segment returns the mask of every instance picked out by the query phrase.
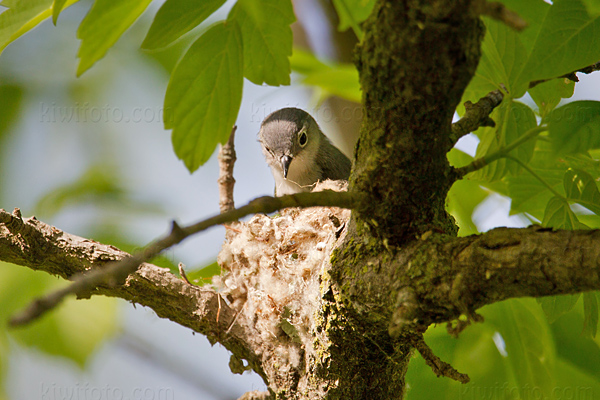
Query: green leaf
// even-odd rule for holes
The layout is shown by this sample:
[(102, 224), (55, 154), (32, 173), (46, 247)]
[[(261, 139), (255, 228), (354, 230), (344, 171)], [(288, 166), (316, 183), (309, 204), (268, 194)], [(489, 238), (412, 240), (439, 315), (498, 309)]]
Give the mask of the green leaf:
[(500, 84), (503, 84), (510, 93), (516, 98), (525, 91), (525, 88), (516, 88), (515, 84), (520, 73), (527, 59), (527, 51), (520, 38), (518, 33), (513, 29), (509, 28), (506, 24), (493, 20), (485, 19), (487, 31), (482, 46), (482, 56), (476, 74), (476, 78), (485, 80), (489, 83), (492, 90), (501, 88)]
[(460, 150), (455, 147), (450, 150), (447, 155), (448, 160), (452, 167), (459, 168), (467, 165), (473, 162), (474, 158), (470, 155)]
[[(10, 331), (11, 337), (21, 344), (37, 348), (46, 353), (70, 358), (83, 367), (87, 360), (105, 339), (116, 331), (116, 313), (117, 303), (116, 299), (100, 296), (95, 296), (90, 300), (77, 300), (73, 298), (67, 299), (57, 308), (32, 324), (17, 330)], [(18, 266), (4, 263), (0, 263), (0, 320), (5, 321), (17, 311), (21, 310), (35, 298), (49, 291), (64, 286), (67, 282), (60, 280), (44, 272), (34, 271)]]
[(561, 316), (572, 310), (577, 302), (581, 294), (575, 294), (573, 295), (547, 296), (547, 297), (538, 298), (537, 301), (541, 306), (548, 319), (548, 323), (553, 323)]
[(56, 25), (58, 17), (61, 12), (65, 7), (65, 5), (67, 2), (67, 0), (54, 0), (52, 7), (52, 20), (54, 25)]
[(600, 380), (589, 372), (585, 372), (571, 364), (558, 359), (556, 367), (556, 374), (557, 380), (553, 392), (555, 400), (568, 399), (578, 400), (595, 399), (600, 391)]
[(459, 180), (454, 183), (447, 195), (447, 210), (456, 220), (459, 230), (459, 236), (465, 236), (479, 233), (477, 228), (472, 219), (472, 216), (475, 209), (489, 194), (476, 182), (468, 180)]
[(556, 109), (549, 114), (546, 120), (549, 130), (549, 136), (552, 142), (554, 150), (559, 154), (582, 153), (590, 149), (596, 149), (600, 148), (600, 102), (594, 101), (576, 101), (565, 105)]
[(595, 63), (600, 59), (600, 15), (590, 16), (581, 0), (556, 0), (549, 9), (527, 63), (519, 79), (519, 83), (526, 84), (531, 81), (555, 78)]
[(542, 221), (548, 201), (557, 193), (564, 196), (564, 174), (568, 167), (564, 160), (558, 160), (554, 152), (550, 149), (550, 145), (544, 141), (538, 141), (534, 154), (528, 166), (533, 173), (523, 170), (519, 175), (507, 178), (508, 194), (511, 198), (511, 215), (516, 213), (523, 212), (527, 213)]
[(334, 95), (357, 103), (361, 103), (362, 95), (358, 73), (354, 65), (350, 64), (337, 64), (326, 70), (315, 72), (308, 75), (301, 81), (305, 84), (316, 86), (324, 91), (323, 97), (328, 97)]
[(505, 5), (527, 21), (528, 25), (524, 31), (518, 33), (504, 25), (493, 20), (485, 19), (487, 29), (482, 48), (482, 56), (476, 73), (466, 90), (457, 111), (461, 116), (464, 111), (463, 103), (467, 100), (476, 101), (491, 91), (500, 88), (502, 83), (509, 89), (510, 97), (519, 98), (527, 87), (523, 83), (519, 87), (515, 86), (519, 74), (526, 63), (550, 5), (541, 0), (502, 0)]
[(600, 0), (583, 0), (583, 2), (585, 6), (588, 13), (592, 16), (594, 16), (600, 14)]
[(521, 0), (501, 0), (501, 2), (511, 10), (515, 12), (527, 22), (528, 26), (518, 34), (521, 41), (527, 50), (528, 55), (533, 48), (545, 19), (551, 5), (543, 0), (529, 0), (525, 1)]
[(513, 386), (519, 389), (518, 393), (523, 393), (522, 389), (534, 387), (539, 390), (542, 398), (551, 398), (550, 393), (554, 386), (556, 380), (555, 369), (556, 360), (555, 347), (551, 332), (545, 317), (539, 307), (533, 299), (512, 299), (483, 309), (482, 313), (485, 317), (485, 323), (494, 326), (501, 336), (505, 344), (506, 357), (503, 357), (503, 362), (507, 375), (512, 382), (509, 382), (509, 387)]
[[(522, 103), (510, 100), (505, 101), (492, 112), (492, 118), (497, 124), (497, 128), (489, 128), (479, 129), (476, 133), (481, 140), (478, 146), (475, 158), (484, 157), (496, 152), (517, 140), (531, 129), (537, 126), (535, 115), (531, 109)], [(472, 179), (486, 181), (493, 181), (501, 179), (509, 173), (515, 176), (522, 168), (514, 161), (502, 158), (468, 176)], [(508, 154), (526, 165), (532, 157), (536, 141), (532, 139), (513, 150)]]
[(599, 316), (598, 301), (598, 292), (587, 292), (583, 294), (584, 306), (584, 318), (583, 335), (589, 337), (595, 337), (597, 333), (598, 320)]
[(200, 286), (211, 282), (214, 275), (220, 275), (221, 271), (220, 265), (215, 261), (210, 264), (200, 269), (191, 272), (187, 272), (186, 275), (189, 281)]
[(317, 58), (314, 54), (294, 46), (292, 55), (290, 58), (291, 67), (294, 71), (304, 75), (308, 75), (317, 71), (321, 71), (326, 70), (331, 67)]
[(23, 93), (23, 88), (15, 85), (0, 85), (0, 140), (2, 140), (12, 123), (16, 121), (20, 114), (21, 101)]
[(243, 79), (243, 70), (242, 41), (239, 28), (236, 24), (218, 23), (199, 38), (190, 48), (175, 68), (171, 76), (165, 97), (165, 129), (173, 129), (172, 142), (177, 155), (191, 172), (207, 161), (215, 149), (217, 144), (226, 142), (236, 119), (241, 102)]
[(167, 46), (201, 23), (224, 4), (226, 0), (205, 0), (201, 1), (193, 0), (167, 0), (158, 11), (146, 36), (141, 46), (144, 49), (159, 49)]
[[(51, 16), (53, 12), (53, 0), (3, 0), (0, 5), (9, 8), (0, 14), (0, 52), (4, 50), (8, 45), (24, 34), (38, 25), (38, 24)], [(79, 0), (68, 0), (63, 4), (63, 8), (68, 7)]]
[(600, 383), (600, 370), (598, 367), (598, 360), (600, 360), (600, 344), (591, 337), (582, 335), (581, 328), (584, 324), (584, 312), (583, 301), (579, 301), (574, 310), (563, 315), (555, 322), (551, 326), (556, 343), (557, 354), (561, 358), (575, 366), (580, 370), (595, 377)]
[(315, 86), (322, 90), (320, 98), (326, 98), (333, 95), (355, 102), (360, 103), (362, 98), (362, 94), (360, 86), (358, 72), (353, 64), (345, 63), (339, 63), (327, 64), (316, 58), (313, 54), (297, 48), (294, 48), (293, 54), (290, 60), (292, 68), (294, 71), (304, 75), (302, 82), (305, 84)]
[(575, 82), (565, 78), (560, 79), (554, 79), (541, 83), (530, 89), (528, 91), (534, 101), (538, 107), (540, 115), (543, 118), (547, 116), (559, 103), (564, 98), (570, 98), (574, 92)]
[(78, 54), (80, 61), (77, 70), (77, 76), (79, 76), (89, 69), (93, 64), (104, 56), (108, 50), (145, 10), (150, 2), (150, 0), (122, 0), (118, 1), (110, 0), (96, 0), (91, 9), (82, 22), (78, 30), (77, 35), (81, 42)]
[(343, 31), (352, 28), (360, 39), (363, 36), (358, 32), (362, 31), (359, 25), (361, 23), (368, 18), (375, 4), (375, 0), (333, 0), (333, 4), (339, 17), (339, 23), (338, 30)]
[(228, 16), (228, 20), (240, 25), (243, 41), (244, 76), (252, 82), (259, 85), (266, 83), (271, 86), (290, 85), (290, 63), (288, 58), (292, 53), (293, 34), (290, 25), (296, 20), (290, 0), (238, 0)]
[(600, 193), (593, 177), (585, 171), (569, 168), (565, 174), (564, 181), (565, 192), (568, 199), (576, 202), (600, 216)]
[(563, 198), (557, 197), (551, 198), (547, 205), (542, 223), (543, 226), (559, 229), (575, 230), (578, 229), (588, 229), (588, 227), (579, 221), (577, 217), (571, 209), (569, 203)]

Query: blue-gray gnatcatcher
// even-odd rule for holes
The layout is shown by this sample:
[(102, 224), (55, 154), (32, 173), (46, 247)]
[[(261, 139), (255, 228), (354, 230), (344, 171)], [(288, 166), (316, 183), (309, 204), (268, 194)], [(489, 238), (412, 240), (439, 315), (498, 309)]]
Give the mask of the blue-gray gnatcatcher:
[(316, 183), (327, 179), (336, 180), (347, 180), (350, 174), (351, 162), (339, 149), (334, 146), (322, 132), (314, 119), (305, 111), (295, 108), (284, 108), (269, 114), (262, 123), (258, 136), (267, 162), (271, 169), (275, 180), (275, 196), (311, 191)]

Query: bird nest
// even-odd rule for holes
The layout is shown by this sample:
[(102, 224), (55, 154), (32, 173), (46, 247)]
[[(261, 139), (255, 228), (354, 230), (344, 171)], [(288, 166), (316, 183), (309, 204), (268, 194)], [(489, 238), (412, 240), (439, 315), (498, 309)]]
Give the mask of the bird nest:
[[(236, 223), (227, 238), (218, 257), (218, 261), (222, 268), (222, 275), (215, 278), (214, 283), (234, 309), (238, 310), (240, 318), (255, 329), (261, 340), (286, 344), (290, 364), (296, 366), (300, 364), (301, 352), (291, 351), (292, 347), (311, 351), (313, 336), (311, 332), (316, 311), (319, 307), (321, 299), (321, 277), (328, 264), (331, 252), (350, 218), (350, 210), (333, 207), (314, 207), (305, 209), (290, 208), (273, 217), (262, 214), (256, 215), (247, 222)], [(318, 186), (328, 189), (332, 188), (330, 184)]]

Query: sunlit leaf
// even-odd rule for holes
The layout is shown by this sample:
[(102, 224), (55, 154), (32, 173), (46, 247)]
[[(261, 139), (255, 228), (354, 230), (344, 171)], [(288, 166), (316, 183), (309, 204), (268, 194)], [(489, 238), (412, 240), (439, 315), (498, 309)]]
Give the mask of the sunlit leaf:
[(583, 294), (584, 306), (584, 318), (583, 335), (590, 337), (595, 337), (597, 333), (598, 320), (599, 316), (598, 301), (598, 292), (587, 292)]
[(590, 16), (581, 0), (556, 0), (549, 9), (527, 63), (518, 81), (523, 84), (536, 80), (555, 78), (595, 63), (600, 59), (600, 15)]
[(517, 389), (536, 387), (540, 389), (540, 394), (549, 398), (556, 381), (555, 368), (556, 358), (555, 347), (548, 324), (540, 308), (533, 299), (511, 299), (485, 309), (486, 324), (490, 323), (495, 327), (501, 336), (504, 343), (507, 356), (503, 358), (503, 363), (509, 377), (513, 380)]
[(450, 214), (454, 216), (459, 227), (459, 236), (464, 236), (479, 233), (477, 228), (472, 219), (472, 216), (475, 209), (489, 194), (477, 183), (469, 180), (460, 180), (454, 183), (447, 196), (447, 209)]
[(568, 98), (572, 96), (574, 92), (575, 82), (565, 78), (554, 79), (541, 83), (530, 89), (528, 91), (538, 107), (540, 115), (543, 118), (551, 112), (559, 103), (564, 98)]
[(242, 41), (238, 25), (231, 23), (220, 23), (215, 25), (195, 42), (180, 61), (171, 75), (165, 98), (165, 129), (173, 129), (172, 141), (176, 153), (190, 171), (194, 171), (209, 159), (218, 143), (224, 143), (228, 138), (237, 116), (241, 102), (243, 79)]
[[(493, 128), (487, 128), (479, 129), (476, 133), (480, 138), (475, 158), (487, 156), (496, 152), (517, 140), (531, 129), (537, 126), (535, 115), (529, 107), (519, 102), (513, 101), (505, 101), (491, 114), (497, 126)], [(492, 181), (499, 180), (509, 173), (515, 175), (521, 170), (519, 164), (512, 160), (501, 158), (469, 176), (470, 178), (483, 181)], [(536, 141), (532, 139), (522, 144), (508, 154), (526, 165), (532, 157)]]
[(600, 382), (600, 370), (598, 367), (598, 360), (600, 360), (600, 343), (596, 343), (599, 338), (598, 335), (595, 340), (589, 336), (582, 335), (582, 328), (584, 325), (584, 318), (583, 301), (580, 301), (573, 310), (563, 315), (550, 325), (556, 342), (556, 348), (558, 356), (584, 372), (593, 376)]
[(362, 96), (359, 80), (358, 72), (353, 64), (341, 63), (335, 63), (331, 64), (325, 63), (312, 54), (301, 49), (295, 48), (292, 57), (290, 58), (291, 66), (294, 71), (304, 75), (302, 82), (309, 85), (315, 86), (322, 90), (322, 98), (326, 98), (334, 95), (360, 104)]
[(569, 203), (563, 198), (553, 196), (547, 204), (542, 225), (548, 227), (552, 227), (558, 229), (574, 230), (579, 229), (588, 229), (588, 227), (579, 221), (577, 217), (570, 207)]
[(67, 0), (54, 0), (52, 7), (52, 20), (54, 25), (56, 25), (58, 18), (58, 17), (61, 12), (65, 7), (68, 3), (70, 5), (80, 0), (69, 1)]
[(312, 73), (303, 79), (303, 83), (316, 86), (325, 91), (326, 95), (334, 95), (357, 103), (361, 103), (362, 94), (359, 82), (358, 72), (353, 64), (341, 64), (335, 65), (326, 70)]
[(356, 32), (360, 32), (361, 30), (359, 26), (370, 14), (375, 4), (375, 0), (333, 0), (333, 4), (339, 17), (339, 24), (338, 28), (341, 32), (351, 28)]
[(589, 14), (593, 16), (600, 14), (600, 0), (582, 0)]
[(525, 1), (521, 0), (501, 0), (501, 3), (507, 6), (507, 8), (515, 12), (527, 22), (527, 27), (522, 31), (518, 33), (521, 41), (529, 54), (533, 48), (536, 41), (540, 33), (540, 31), (551, 5), (543, 0), (529, 0)]
[(546, 119), (549, 129), (549, 136), (552, 141), (554, 150), (560, 154), (581, 153), (591, 149), (596, 149), (600, 148), (600, 102), (594, 101), (577, 101), (565, 105), (556, 109), (550, 113)]
[[(0, 15), (0, 53), (8, 45), (27, 32), (34, 28), (40, 23), (51, 16), (53, 11), (53, 0), (3, 0), (0, 5), (9, 9), (3, 11)], [(79, 0), (67, 0), (63, 5), (63, 9), (68, 7)]]
[(508, 194), (511, 198), (511, 214), (523, 212), (530, 214), (542, 222), (548, 201), (557, 193), (564, 197), (564, 175), (569, 166), (563, 160), (559, 160), (551, 149), (549, 144), (544, 141), (538, 141), (536, 148), (528, 166), (532, 172), (524, 170), (517, 176), (508, 177), (506, 180), (508, 187)]
[(167, 46), (201, 23), (224, 4), (226, 0), (205, 0), (201, 1), (191, 0), (166, 0), (156, 14), (151, 26), (141, 46), (144, 49), (159, 49)]
[(500, 84), (504, 85), (508, 91), (516, 97), (520, 97), (518, 94), (524, 92), (525, 88), (516, 88), (515, 84), (520, 73), (527, 59), (527, 51), (525, 47), (522, 43), (519, 34), (515, 30), (500, 22), (493, 20), (485, 19), (487, 31), (482, 46), (482, 56), (476, 73), (476, 77), (489, 83), (492, 90), (501, 88)]
[(553, 323), (560, 317), (573, 309), (579, 298), (581, 294), (577, 294), (573, 295), (549, 296), (536, 299), (541, 306), (545, 313), (549, 323)]
[(580, 170), (576, 170), (569, 168), (565, 174), (564, 180), (565, 192), (568, 199), (576, 202), (593, 212), (600, 215), (600, 193), (593, 177), (585, 171)]
[(78, 77), (87, 70), (97, 61), (102, 58), (121, 36), (145, 10), (150, 2), (150, 0), (121, 0), (117, 1), (109, 0), (96, 0), (91, 9), (82, 22), (77, 33), (78, 38), (82, 41), (78, 52), (79, 64), (77, 70)]
[(229, 15), (228, 20), (233, 21), (239, 25), (241, 29), (243, 44), (244, 76), (254, 83), (259, 85), (265, 83), (274, 86), (290, 84), (290, 63), (288, 58), (292, 53), (292, 46), (293, 38), (290, 24), (296, 20), (290, 0), (238, 0)]

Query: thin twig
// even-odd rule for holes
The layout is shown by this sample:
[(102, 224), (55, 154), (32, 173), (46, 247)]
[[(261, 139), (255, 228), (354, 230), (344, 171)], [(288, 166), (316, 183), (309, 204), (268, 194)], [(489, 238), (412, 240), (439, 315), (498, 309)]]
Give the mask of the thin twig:
[(356, 208), (360, 203), (362, 195), (352, 192), (323, 191), (319, 192), (301, 193), (277, 197), (261, 197), (254, 200), (244, 206), (212, 217), (186, 227), (180, 227), (174, 220), (170, 233), (148, 245), (140, 251), (118, 262), (107, 264), (104, 268), (88, 271), (75, 279), (71, 285), (35, 300), (24, 310), (12, 318), (10, 322), (13, 326), (26, 324), (34, 320), (58, 305), (69, 294), (88, 293), (100, 285), (116, 286), (123, 284), (131, 273), (135, 272), (140, 264), (154, 258), (162, 251), (179, 243), (188, 237), (214, 226), (238, 220), (246, 215), (258, 213), (270, 213), (287, 207), (312, 207), (317, 206), (351, 208)]
[(422, 335), (415, 335), (412, 339), (412, 344), (419, 352), (425, 361), (437, 376), (444, 376), (465, 384), (471, 380), (468, 375), (459, 372), (449, 364), (443, 361), (437, 356), (433, 352), (429, 346), (425, 342)]
[(221, 146), (218, 157), (220, 170), (220, 175), (218, 180), (219, 192), (219, 204), (221, 213), (229, 211), (235, 208), (233, 193), (235, 182), (233, 175), (233, 171), (236, 158), (236, 154), (234, 144), (234, 139), (237, 126), (233, 126), (228, 142), (225, 145)]
[(503, 23), (509, 27), (517, 31), (520, 31), (524, 29), (528, 26), (527, 22), (515, 12), (509, 9), (503, 4), (499, 2), (490, 2), (483, 0), (473, 2), (473, 9), (477, 14), (484, 15)]
[(480, 98), (478, 102), (474, 104), (472, 102), (468, 101), (464, 103), (465, 109), (465, 113), (461, 119), (452, 124), (452, 130), (451, 137), (452, 143), (456, 143), (462, 136), (474, 131), (483, 126), (490, 127), (494, 127), (495, 123), (489, 116), (496, 107), (501, 104), (504, 96), (500, 90), (495, 90)]

